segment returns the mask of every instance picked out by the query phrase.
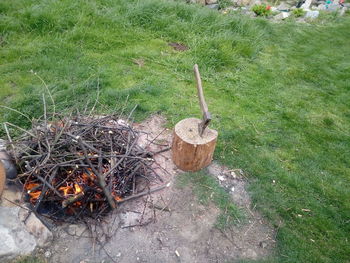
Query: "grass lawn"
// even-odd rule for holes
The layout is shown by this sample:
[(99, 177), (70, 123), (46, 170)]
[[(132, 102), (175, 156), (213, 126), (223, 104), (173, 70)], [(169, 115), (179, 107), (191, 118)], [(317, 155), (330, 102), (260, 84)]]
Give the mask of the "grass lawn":
[[(30, 116), (39, 116), (43, 112), (41, 93), (48, 95), (40, 78), (44, 80), (53, 95), (58, 110), (65, 111), (74, 107), (84, 108), (88, 100), (92, 106), (99, 91), (104, 110), (112, 111), (128, 99), (130, 108), (138, 104), (136, 115), (139, 120), (158, 111), (168, 118), (170, 127), (183, 118), (194, 116), (200, 117), (192, 69), (194, 62), (199, 64), (209, 108), (214, 117), (212, 127), (219, 131), (219, 140), (215, 158), (232, 168), (243, 168), (251, 179), (250, 190), (256, 207), (278, 228), (275, 262), (350, 262), (350, 36), (350, 17), (327, 17), (314, 24), (297, 24), (292, 21), (274, 24), (264, 19), (252, 19), (231, 14), (223, 15), (211, 10), (165, 0), (98, 0), (94, 1), (72, 0), (2, 0), (0, 6), (0, 104), (15, 108)], [(28, 123), (24, 117), (1, 108), (0, 121), (9, 121), (25, 127)], [(174, 51), (167, 42), (181, 42), (190, 48), (184, 52)], [(144, 66), (137, 66), (132, 59), (144, 59)]]

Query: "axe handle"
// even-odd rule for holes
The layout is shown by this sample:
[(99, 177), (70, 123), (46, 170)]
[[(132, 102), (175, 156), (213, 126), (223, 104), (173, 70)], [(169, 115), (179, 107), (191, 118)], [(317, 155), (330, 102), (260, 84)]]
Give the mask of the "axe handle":
[(199, 71), (198, 66), (196, 63), (194, 66), (194, 71), (197, 84), (197, 89), (200, 106), (203, 114), (204, 116), (205, 112), (208, 112), (208, 108), (206, 103), (205, 100), (202, 85), (201, 79)]
[(198, 66), (196, 63), (194, 66), (194, 71), (197, 84), (197, 88), (199, 101), (203, 116), (203, 122), (202, 124), (203, 126), (201, 130), (201, 132), (202, 134), (204, 130), (209, 123), (211, 119), (211, 116), (208, 110), (207, 104), (206, 104), (203, 91), (201, 79), (199, 71)]

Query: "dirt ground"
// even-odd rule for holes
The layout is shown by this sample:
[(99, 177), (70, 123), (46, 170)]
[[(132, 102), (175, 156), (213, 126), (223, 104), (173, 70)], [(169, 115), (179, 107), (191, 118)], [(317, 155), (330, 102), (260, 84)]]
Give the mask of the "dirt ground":
[[(220, 212), (214, 205), (206, 206), (199, 204), (189, 187), (178, 189), (174, 183), (176, 176), (181, 172), (172, 164), (170, 150), (157, 155), (155, 159), (158, 164), (154, 167), (164, 181), (155, 180), (154, 185), (172, 183), (169, 187), (148, 196), (123, 203), (103, 221), (99, 222), (95, 237), (91, 237), (85, 225), (65, 225), (57, 227), (54, 233), (54, 243), (47, 249), (37, 251), (50, 262), (70, 263), (97, 262), (120, 262), (124, 263), (145, 262), (235, 262), (241, 259), (250, 259), (254, 260), (265, 258), (273, 253), (275, 232), (251, 206), (251, 202), (246, 189), (246, 181), (241, 170), (230, 170), (214, 162), (207, 168), (209, 173), (217, 178), (221, 185), (230, 191), (233, 201), (246, 212), (248, 219), (245, 223), (222, 232), (215, 227), (216, 219)], [(170, 146), (171, 140), (171, 131), (162, 127), (167, 120), (156, 115), (135, 127), (145, 132), (140, 139), (140, 144), (155, 151)], [(103, 242), (104, 248), (99, 242), (107, 236), (101, 233), (108, 233), (108, 242)], [(157, 144), (150, 144), (151, 140)]]

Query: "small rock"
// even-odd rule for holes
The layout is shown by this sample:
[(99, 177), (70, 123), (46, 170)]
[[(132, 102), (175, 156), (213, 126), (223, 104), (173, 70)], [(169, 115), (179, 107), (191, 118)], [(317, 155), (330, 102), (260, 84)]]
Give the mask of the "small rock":
[(212, 9), (219, 9), (219, 4), (209, 4), (205, 6), (209, 8)]
[(339, 10), (340, 9), (340, 5), (339, 4), (334, 4), (334, 3), (327, 5), (326, 3), (326, 11), (333, 12), (335, 12)]
[(308, 10), (306, 13), (305, 18), (315, 19), (316, 18), (319, 16), (319, 11), (315, 10), (316, 11)]
[(268, 245), (269, 244), (265, 241), (261, 241), (259, 244), (260, 247), (262, 248), (266, 248)]
[(251, 0), (239, 0), (235, 3), (239, 6), (248, 6), (250, 4)]
[(251, 249), (247, 249), (243, 254), (244, 257), (249, 259), (256, 260), (258, 257), (257, 253), (253, 250)]
[(289, 17), (290, 15), (290, 13), (288, 12), (281, 12), (281, 13), (275, 16), (274, 15), (274, 20), (278, 21), (279, 20), (283, 20)]
[(48, 246), (53, 239), (53, 236), (50, 230), (37, 218), (35, 214), (25, 210), (21, 210), (19, 214), (19, 216), (22, 220), (22, 222), (24, 222), (26, 230), (35, 237), (36, 242), (39, 247), (44, 247)]
[(50, 258), (52, 254), (49, 250), (44, 253), (45, 258)]
[(339, 15), (342, 16), (345, 14), (348, 9), (347, 7), (343, 7), (340, 12)]
[(306, 0), (301, 6), (302, 9), (307, 10), (309, 9), (312, 2), (312, 0)]
[(200, 4), (205, 5), (206, 1), (204, 0), (190, 0), (190, 3), (196, 3)]
[(231, 192), (234, 192), (235, 188), (233, 186), (231, 189)]
[(318, 5), (317, 9), (320, 10), (326, 10), (326, 8), (325, 4), (321, 4), (319, 5)]
[(235, 179), (237, 178), (237, 177), (236, 173), (233, 171), (230, 172), (230, 173), (234, 180)]
[(205, 0), (205, 3), (208, 5), (217, 4), (218, 2), (218, 0)]
[(254, 0), (250, 2), (250, 6), (259, 5), (260, 5), (263, 3), (259, 0)]
[(225, 179), (225, 177), (221, 175), (219, 175), (218, 178), (220, 181), (224, 181)]
[(290, 10), (290, 6), (284, 2), (282, 2), (277, 8), (277, 10), (282, 11), (289, 11)]
[(256, 15), (253, 11), (247, 10), (242, 10), (242, 12), (243, 14), (248, 16), (251, 17), (256, 17)]
[(116, 257), (121, 257), (121, 253), (119, 253), (121, 252), (117, 253)]

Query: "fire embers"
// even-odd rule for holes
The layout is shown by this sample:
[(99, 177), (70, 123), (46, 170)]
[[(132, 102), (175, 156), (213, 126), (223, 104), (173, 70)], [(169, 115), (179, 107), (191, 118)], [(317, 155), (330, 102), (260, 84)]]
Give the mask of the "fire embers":
[(153, 154), (138, 146), (138, 133), (129, 125), (114, 116), (106, 116), (102, 118), (90, 118), (83, 116), (78, 116), (73, 119), (62, 117), (60, 122), (52, 122), (46, 125), (46, 121), (33, 124), (33, 128), (13, 143), (17, 150), (17, 165), (20, 172), (19, 177), (24, 186), (24, 190), (34, 210), (49, 217), (62, 220), (73, 217), (74, 221), (82, 220), (85, 216), (94, 218), (104, 215), (126, 197), (138, 193), (138, 183), (143, 182), (143, 190), (147, 188), (151, 177), (155, 174), (152, 168), (153, 161)]
[[(50, 203), (55, 203), (60, 205), (65, 215), (72, 216), (81, 214), (93, 216), (96, 212), (99, 214), (103, 214), (109, 210), (102, 188), (99, 186), (97, 176), (93, 173), (91, 168), (87, 168), (85, 173), (79, 166), (74, 170), (62, 171), (60, 176), (56, 176), (52, 183), (52, 190), (46, 185), (37, 180), (35, 176), (32, 176), (28, 182), (24, 184), (24, 188), (28, 194), (30, 203), (35, 207), (40, 204), (40, 202), (49, 204)], [(110, 191), (115, 201), (120, 201), (123, 199), (114, 191)], [(104, 168), (103, 173), (109, 172), (107, 168)], [(110, 175), (107, 179), (111, 179)]]

